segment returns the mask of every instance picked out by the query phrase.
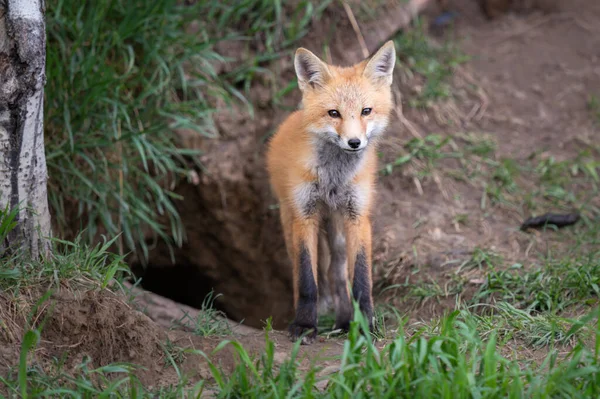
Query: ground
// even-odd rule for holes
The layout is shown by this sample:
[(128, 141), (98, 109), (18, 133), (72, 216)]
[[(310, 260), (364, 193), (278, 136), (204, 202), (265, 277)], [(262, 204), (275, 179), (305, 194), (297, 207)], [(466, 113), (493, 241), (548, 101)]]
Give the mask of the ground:
[[(376, 302), (382, 315), (389, 315), (387, 305), (391, 305), (411, 323), (425, 323), (469, 301), (493, 302), (495, 296), (482, 294), (482, 287), (490, 287), (490, 274), (519, 264), (519, 270), (530, 271), (544, 263), (548, 254), (569, 255), (578, 237), (599, 215), (600, 200), (596, 190), (600, 135), (600, 108), (594, 101), (600, 94), (600, 29), (600, 3), (582, 0), (561, 2), (559, 10), (548, 13), (539, 10), (507, 14), (489, 21), (472, 0), (451, 1), (456, 26), (430, 33), (431, 50), (453, 66), (447, 83), (429, 84), (437, 75), (427, 75), (417, 59), (397, 48), (401, 62), (396, 75), (398, 108), (381, 148), (382, 158), (374, 220), (374, 246)], [(190, 375), (190, 382), (211, 377), (203, 356), (197, 352), (210, 353), (226, 337), (238, 340), (251, 354), (265, 351), (264, 330), (222, 322), (216, 334), (199, 333), (193, 323), (198, 316), (187, 317), (177, 309), (184, 307), (143, 293), (131, 305), (123, 296), (90, 289), (74, 296), (57, 294), (57, 304), (42, 333), (42, 339), (35, 356), (46, 361), (67, 347), (74, 366), (85, 353), (93, 357), (96, 366), (113, 362), (133, 362), (147, 368), (138, 374), (145, 384), (167, 385), (178, 376), (174, 364)], [(288, 111), (268, 108), (257, 111), (253, 123), (244, 118), (217, 120), (220, 129), (240, 131), (210, 145), (221, 150), (219, 166), (237, 179), (244, 179), (247, 169), (236, 166), (237, 141), (252, 141), (270, 132)], [(223, 254), (228, 262), (281, 258), (284, 254), (277, 225), (276, 210), (259, 216), (255, 235), (272, 234), (260, 248), (249, 249), (247, 254)], [(519, 227), (527, 217), (548, 212), (567, 212), (580, 210), (583, 221), (562, 231), (521, 231)], [(344, 340), (323, 334), (315, 344), (300, 348), (303, 366), (342, 353)], [(208, 222), (194, 221), (187, 238), (221, 249), (217, 233), (206, 240), (200, 234), (230, 220), (225, 210)], [(19, 353), (18, 338), (5, 334), (0, 352), (0, 371), (16, 363)], [(290, 306), (248, 301), (230, 310), (238, 321), (245, 310), (262, 307), (285, 314)], [(284, 331), (271, 331), (278, 362), (282, 362), (293, 349)], [(212, 360), (230, 372), (238, 362), (231, 348), (216, 353)], [(261, 171), (243, 195), (251, 196), (268, 189)], [(254, 274), (224, 296), (242, 298), (244, 285), (271, 277)], [(278, 269), (277, 282), (274, 292), (290, 291), (288, 271)], [(247, 207), (234, 188), (224, 200), (233, 208)], [(264, 141), (246, 146), (256, 151), (251, 167), (260, 167)], [(25, 314), (7, 295), (0, 309)], [(195, 262), (194, 246), (184, 249), (182, 265)], [(262, 312), (247, 323), (257, 328), (266, 324)], [(325, 373), (334, 371), (338, 360), (321, 361)], [(219, 263), (210, 250), (199, 263)], [(189, 293), (176, 298), (189, 303), (194, 290), (190, 283)], [(431, 21), (440, 12), (434, 7), (424, 14)], [(294, 93), (282, 102), (291, 107), (298, 100)], [(25, 323), (23, 315), (11, 331), (21, 331)], [(160, 293), (160, 278), (147, 287)], [(283, 65), (283, 77), (291, 79), (289, 65)], [(538, 358), (537, 349), (527, 349), (526, 356)], [(524, 346), (522, 337), (516, 337), (514, 349)], [(191, 185), (179, 193), (196, 195)], [(226, 233), (234, 237), (241, 224)], [(239, 251), (252, 247), (251, 243), (234, 248)], [(182, 318), (192, 323), (182, 327)], [(257, 255), (269, 249), (267, 257)], [(131, 310), (136, 307), (149, 316)], [(191, 305), (201, 306), (202, 298)], [(268, 284), (255, 289), (268, 290)], [(386, 337), (376, 343), (384, 346)], [(249, 215), (254, 209), (242, 209)], [(347, 26), (349, 35), (356, 34)]]
[[(494, 156), (496, 160), (508, 159), (524, 167), (534, 155), (534, 163), (553, 157), (559, 161), (576, 158), (578, 154), (600, 139), (597, 123), (588, 107), (590, 97), (600, 90), (599, 70), (594, 66), (598, 58), (598, 39), (588, 27), (600, 16), (600, 7), (588, 2), (561, 3), (561, 11), (557, 13), (509, 14), (491, 22), (483, 17), (474, 3), (465, 1), (456, 3), (459, 14), (455, 40), (471, 59), (456, 76), (466, 86), (477, 82), (480, 105), (465, 101), (450, 105), (450, 118), (441, 115), (442, 123), (437, 123), (436, 115), (405, 109), (405, 116), (419, 129), (413, 134), (401, 125), (391, 129), (390, 144), (401, 146), (417, 134), (441, 133), (461, 140), (459, 136), (471, 133), (476, 140), (490, 139), (494, 142)], [(489, 249), (503, 256), (505, 263), (531, 261), (548, 245), (558, 239), (552, 232), (539, 235), (520, 232), (518, 228), (527, 217), (561, 209), (536, 198), (537, 207), (527, 204), (524, 198), (538, 181), (523, 182), (524, 191), (496, 204), (482, 206), (485, 188), (480, 185), (457, 181), (454, 174), (449, 178), (441, 171), (435, 171), (425, 184), (414, 184), (407, 178), (382, 178), (381, 205), (377, 210), (375, 234), (379, 243), (375, 255), (385, 262), (406, 253), (420, 257), (423, 264), (432, 263), (430, 258), (440, 258), (436, 263), (440, 264), (471, 256), (475, 248)], [(443, 287), (437, 275), (448, 273), (433, 266), (425, 273)], [(393, 158), (394, 153), (384, 148), (383, 153)], [(468, 218), (466, 227), (457, 218)], [(395, 278), (400, 280), (410, 272), (406, 271)], [(535, 180), (536, 176), (528, 175), (520, 178)]]

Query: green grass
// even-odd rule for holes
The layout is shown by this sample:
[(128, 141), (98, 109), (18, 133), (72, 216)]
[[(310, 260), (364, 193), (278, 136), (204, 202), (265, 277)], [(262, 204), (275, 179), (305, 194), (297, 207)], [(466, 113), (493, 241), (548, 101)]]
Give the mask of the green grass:
[(0, 264), (0, 290), (17, 290), (22, 287), (42, 284), (49, 288), (58, 287), (65, 281), (81, 279), (97, 284), (101, 289), (111, 287), (116, 283), (118, 288), (123, 278), (131, 273), (123, 261), (123, 257), (109, 252), (108, 249), (116, 240), (107, 240), (94, 246), (83, 244), (78, 237), (74, 242), (65, 241), (54, 239), (53, 244), (54, 251), (51, 257), (38, 260), (29, 260), (18, 254), (3, 258)]
[(471, 269), (476, 268), (480, 270), (486, 269), (495, 265), (502, 265), (502, 257), (496, 253), (492, 250), (484, 248), (476, 247), (473, 251), (471, 257), (467, 260), (460, 264), (456, 272), (458, 274), (463, 270), (467, 270)]
[[(535, 345), (537, 341), (553, 340), (560, 344), (571, 339), (572, 348), (565, 355), (552, 348), (540, 363), (524, 362), (506, 356), (515, 350), (507, 346), (506, 325), (500, 324), (482, 331), (485, 321), (465, 310), (454, 312), (438, 321), (435, 325), (421, 328), (409, 334), (401, 327), (396, 336), (381, 347), (362, 333), (369, 327), (358, 311), (339, 357), (339, 367), (324, 375), (319, 361), (313, 360), (308, 369), (300, 366), (300, 345), (294, 346), (288, 359), (279, 364), (275, 360), (275, 343), (269, 336), (271, 329), (268, 322), (265, 331), (265, 349), (260, 355), (252, 355), (239, 342), (226, 340), (217, 345), (215, 353), (230, 346), (240, 360), (232, 371), (226, 372), (208, 360), (212, 380), (189, 381), (177, 366), (181, 361), (181, 347), (168, 351), (167, 359), (180, 375), (180, 382), (171, 386), (148, 391), (134, 376), (135, 365), (117, 364), (91, 369), (83, 362), (72, 375), (61, 371), (60, 364), (50, 373), (28, 364), (26, 354), (37, 346), (39, 332), (29, 331), (24, 341), (20, 366), (0, 380), (10, 392), (27, 397), (47, 396), (60, 394), (75, 397), (157, 397), (195, 397), (208, 387), (218, 398), (275, 398), (279, 397), (306, 398), (404, 397), (419, 398), (445, 398), (449, 397), (486, 398), (512, 397), (517, 398), (594, 397), (600, 394), (600, 365), (598, 361), (600, 330), (589, 322), (597, 316), (597, 309), (582, 319), (548, 324), (548, 331), (529, 330), (524, 321), (529, 319), (528, 315), (515, 316), (516, 310), (506, 307), (511, 315), (505, 317), (511, 328)], [(578, 331), (590, 326), (595, 333), (593, 348), (589, 348), (575, 338)], [(194, 350), (187, 350), (208, 359), (210, 355)]]
[(244, 34), (247, 38), (261, 37), (268, 53), (273, 53), (291, 46), (308, 33), (308, 29), (313, 18), (318, 18), (322, 13), (332, 2), (331, 0), (319, 1), (300, 0), (286, 6), (283, 1), (273, 0), (251, 0), (233, 1), (229, 0), (221, 3), (212, 2), (207, 17), (215, 20), (214, 28), (226, 30)]
[(5, 208), (0, 210), (0, 260), (15, 250), (11, 248), (6, 244), (10, 232), (17, 226), (17, 219), (19, 211), (18, 207), (12, 208), (14, 209), (9, 209), (9, 204), (7, 203)]
[[(252, 354), (239, 342), (225, 339), (216, 347), (215, 352), (231, 348), (238, 360), (233, 370), (224, 370), (210, 359), (212, 355), (168, 341), (164, 343), (164, 367), (173, 368), (178, 378), (171, 386), (148, 388), (135, 376), (140, 365), (117, 363), (97, 368), (91, 367), (91, 359), (85, 358), (74, 368), (67, 369), (64, 357), (43, 368), (29, 356), (39, 346), (43, 320), (26, 330), (21, 345), (21, 360), (0, 377), (0, 390), (14, 397), (113, 397), (118, 398), (195, 397), (207, 391), (220, 398), (275, 398), (279, 397), (304, 398), (406, 397), (417, 398), (489, 398), (512, 397), (517, 398), (594, 397), (600, 394), (600, 327), (597, 323), (598, 310), (588, 306), (597, 304), (597, 291), (599, 231), (581, 230), (578, 245), (562, 258), (550, 254), (543, 270), (519, 274), (514, 270), (501, 274), (492, 271), (477, 303), (425, 324), (409, 325), (396, 309), (381, 306), (377, 310), (378, 324), (383, 333), (374, 337), (367, 333), (367, 322), (357, 310), (349, 333), (341, 338), (341, 356), (328, 360), (340, 366), (324, 370), (323, 359), (315, 358), (303, 363), (300, 345), (294, 346), (288, 359), (280, 363), (276, 362), (276, 343), (269, 336), (272, 330), (269, 320), (265, 327), (265, 349)], [(36, 264), (25, 264), (17, 278), (0, 278), (3, 290), (18, 289), (26, 284), (61, 284), (65, 288), (78, 278), (105, 283), (122, 272), (113, 266), (120, 265), (120, 258), (107, 252), (104, 245), (92, 250), (79, 244), (62, 242), (63, 249), (56, 258)], [(211, 378), (205, 380), (189, 380), (181, 366), (190, 355), (207, 358)], [(497, 260), (495, 253), (481, 249), (474, 253), (465, 268), (492, 267)], [(589, 301), (579, 318), (571, 319), (556, 312)], [(541, 360), (528, 359), (522, 348), (542, 351)], [(2, 264), (2, 271), (17, 268), (17, 262), (9, 260)], [(203, 330), (210, 327), (211, 319), (195, 320)], [(494, 294), (498, 300), (486, 306), (485, 300)], [(204, 301), (208, 310), (214, 297), (210, 296)], [(10, 216), (3, 212), (0, 225)], [(210, 330), (219, 334), (218, 325)]]
[[(43, 397), (78, 398), (96, 398), (100, 397), (121, 398), (166, 398), (199, 397), (204, 388), (205, 381), (191, 382), (183, 376), (174, 384), (170, 386), (153, 389), (146, 388), (134, 374), (139, 368), (134, 365), (123, 363), (118, 363), (96, 368), (89, 367), (89, 358), (76, 367), (75, 373), (69, 373), (64, 370), (64, 365), (56, 362), (50, 372), (37, 366), (30, 365), (23, 360), (18, 370), (11, 370), (7, 376), (0, 376), (0, 389), (4, 389), (12, 397), (32, 398)], [(33, 333), (27, 337), (32, 337), (30, 341), (32, 345), (30, 350), (35, 348), (37, 334)], [(23, 354), (27, 352), (25, 346)]]
[[(298, 368), (299, 346), (293, 348), (290, 359), (274, 370), (274, 343), (267, 338), (265, 353), (254, 359), (240, 344), (224, 342), (217, 350), (231, 344), (242, 361), (231, 375), (227, 376), (215, 368), (211, 369), (219, 389), (218, 397), (276, 398), (288, 393), (287, 397), (306, 398), (405, 397), (420, 398), (464, 397), (471, 398), (522, 397), (553, 397), (577, 392), (582, 397), (599, 393), (598, 379), (600, 367), (594, 352), (579, 344), (561, 362), (557, 362), (557, 352), (552, 350), (542, 365), (532, 365), (524, 368), (516, 361), (506, 358), (501, 352), (503, 348), (495, 331), (482, 338), (477, 331), (477, 320), (467, 312), (456, 312), (441, 320), (433, 334), (428, 335), (424, 329), (409, 337), (401, 330), (396, 338), (381, 349), (359, 331), (366, 328), (365, 321), (359, 318), (353, 323), (342, 353), (339, 370), (329, 375), (321, 375), (322, 369), (317, 363), (301, 374)], [(322, 390), (314, 389), (318, 384)]]
[(598, 96), (596, 95), (590, 95), (588, 101), (588, 108), (595, 123), (600, 124), (600, 100)]
[[(383, 172), (394, 173), (396, 168), (404, 168), (403, 173), (426, 183), (426, 177), (437, 175), (463, 182), (482, 191), (480, 208), (486, 215), (501, 207), (516, 211), (525, 217), (534, 214), (579, 210), (582, 214), (582, 221), (575, 226), (550, 233), (553, 238), (544, 247), (536, 246), (538, 253), (531, 253), (527, 260), (510, 268), (499, 254), (484, 248), (476, 248), (469, 259), (448, 261), (455, 265), (450, 272), (437, 279), (420, 280), (410, 277), (404, 282), (387, 281), (391, 284), (380, 291), (402, 288), (402, 299), (395, 299), (393, 303), (401, 308), (415, 299), (421, 302), (451, 297), (457, 298), (457, 308), (468, 307), (473, 326), (481, 337), (496, 336), (499, 352), (513, 351), (520, 360), (519, 368), (529, 370), (524, 364), (530, 361), (525, 353), (559, 347), (563, 353), (578, 345), (582, 339), (589, 343), (596, 330), (588, 325), (573, 331), (573, 326), (584, 324), (570, 317), (584, 314), (597, 305), (600, 298), (599, 231), (597, 221), (600, 213), (597, 207), (599, 160), (597, 149), (589, 146), (574, 156), (559, 161), (555, 158), (533, 154), (529, 159), (520, 161), (510, 158), (499, 158), (496, 154), (496, 144), (489, 136), (466, 134), (444, 136), (432, 134), (421, 139), (413, 139), (405, 145), (405, 153), (384, 167)], [(469, 215), (459, 214), (454, 219), (456, 224), (468, 224)], [(478, 288), (474, 294), (463, 290), (471, 278)], [(426, 329), (432, 334), (437, 333), (433, 324)], [(473, 273), (464, 274), (472, 270), (480, 272), (473, 278)], [(410, 313), (419, 319), (418, 309)]]
[(168, 337), (166, 341), (162, 346), (165, 356), (164, 362), (165, 368), (172, 365), (180, 365), (185, 361), (187, 357), (186, 348), (177, 345), (172, 341)]
[(394, 39), (399, 57), (399, 67), (408, 78), (419, 77), (421, 84), (413, 86), (419, 89), (409, 97), (409, 105), (416, 107), (428, 107), (435, 103), (452, 97), (452, 89), (450, 80), (456, 67), (468, 60), (467, 56), (460, 52), (457, 47), (449, 43), (445, 43), (441, 46), (433, 44), (427, 35), (426, 26), (418, 18), (414, 27), (401, 33)]
[[(450, 138), (435, 134), (408, 142), (404, 153), (383, 168), (386, 174), (408, 166), (413, 177), (424, 181), (436, 173), (472, 184), (482, 192), (482, 209), (508, 205), (524, 212), (542, 209), (548, 204), (585, 210), (584, 224), (557, 234), (575, 234), (576, 244), (565, 250), (547, 248), (538, 261), (504, 270), (501, 256), (485, 248), (477, 248), (469, 259), (459, 263), (455, 278), (446, 286), (434, 279), (401, 286), (413, 297), (427, 300), (459, 294), (463, 288), (460, 272), (478, 270), (487, 277), (474, 298), (447, 316), (419, 325), (408, 325), (405, 314), (390, 305), (376, 308), (378, 335), (364, 334), (367, 324), (358, 311), (350, 333), (335, 337), (343, 349), (336, 370), (325, 376), (321, 358), (303, 362), (302, 350), (297, 344), (283, 363), (276, 362), (276, 343), (271, 337), (270, 321), (265, 327), (265, 350), (255, 355), (234, 340), (224, 340), (215, 351), (233, 350), (239, 359), (233, 370), (224, 370), (205, 353), (167, 341), (163, 343), (164, 367), (173, 368), (179, 378), (171, 386), (146, 388), (134, 374), (142, 366), (118, 363), (94, 369), (86, 357), (74, 368), (66, 368), (64, 359), (55, 359), (50, 367), (41, 367), (30, 355), (39, 348), (42, 324), (26, 329), (21, 345), (21, 360), (0, 377), (0, 391), (12, 397), (197, 397), (209, 391), (218, 398), (397, 398), (501, 398), (599, 397), (600, 393), (600, 328), (597, 324), (600, 268), (599, 237), (593, 217), (600, 215), (591, 202), (597, 192), (599, 162), (591, 149), (565, 161), (534, 156), (527, 165), (496, 157), (496, 143), (486, 135), (466, 134)], [(124, 248), (144, 251), (143, 232), (147, 230), (177, 245), (183, 238), (182, 226), (173, 204), (172, 183), (185, 177), (188, 168), (197, 167), (196, 153), (178, 149), (174, 128), (192, 128), (207, 137), (215, 136), (210, 118), (214, 99), (242, 99), (254, 82), (272, 75), (265, 67), (271, 58), (285, 55), (329, 2), (298, 1), (289, 6), (275, 0), (247, 0), (240, 2), (200, 2), (184, 7), (180, 2), (161, 0), (157, 3), (109, 1), (82, 4), (61, 0), (48, 5), (48, 54), (47, 131), (51, 202), (56, 219), (65, 230), (70, 219), (66, 212), (75, 202), (85, 235), (71, 241), (54, 240), (53, 258), (27, 262), (17, 254), (0, 253), (0, 291), (9, 292), (32, 286), (75, 290), (75, 281), (85, 281), (98, 288), (118, 289), (127, 272), (120, 256), (110, 252), (122, 235)], [(464, 59), (451, 48), (430, 45), (421, 25), (396, 39), (405, 73), (422, 81), (421, 90), (410, 100), (413, 106), (425, 107), (451, 96), (449, 81), (454, 67)], [(258, 42), (264, 46), (259, 56), (237, 61), (226, 75), (218, 75), (211, 65), (220, 58), (214, 50), (215, 32), (247, 43), (243, 56)], [(232, 330), (213, 307), (214, 295), (207, 296), (198, 317), (185, 316), (177, 322), (189, 326), (195, 335), (227, 337)], [(188, 356), (205, 356), (209, 361), (211, 379), (190, 381), (181, 367)], [(0, 243), (15, 223), (8, 209), (0, 213)], [(193, 35), (180, 28), (203, 14), (213, 25), (201, 24)], [(112, 238), (94, 246), (88, 243), (102, 231)], [(541, 361), (527, 358), (528, 350), (542, 351)], [(324, 331), (333, 324), (331, 316), (319, 319)], [(469, 224), (468, 215), (455, 215), (456, 223)], [(273, 89), (284, 96), (290, 87)]]
[(450, 137), (444, 137), (440, 135), (433, 134), (422, 138), (416, 138), (412, 139), (405, 144), (406, 153), (393, 161), (385, 164), (381, 170), (381, 172), (387, 175), (391, 174), (395, 168), (410, 164), (415, 168), (414, 176), (420, 179), (430, 176), (435, 169), (439, 166), (439, 161), (443, 159), (454, 158), (461, 156), (458, 152), (452, 151), (449, 147)]
[[(253, 82), (269, 75), (268, 62), (285, 54), (296, 41), (305, 35), (311, 22), (321, 14), (330, 1), (298, 1), (293, 7), (276, 0), (214, 1), (196, 1), (189, 5), (177, 0), (142, 1), (104, 0), (83, 3), (72, 0), (59, 0), (48, 4), (47, 15), (48, 43), (45, 121), (46, 127), (46, 150), (49, 175), (49, 200), (60, 237), (73, 238), (78, 230), (85, 230), (84, 240), (90, 244), (102, 233), (112, 237), (122, 234), (117, 244), (120, 252), (137, 251), (146, 258), (148, 250), (146, 239), (149, 233), (173, 245), (180, 245), (186, 236), (175, 203), (180, 198), (172, 191), (179, 180), (187, 178), (190, 169), (199, 168), (199, 151), (181, 148), (175, 130), (186, 129), (206, 138), (216, 138), (218, 133), (211, 118), (217, 104), (243, 101), (252, 109), (243, 94)], [(224, 59), (214, 48), (222, 40), (244, 44), (246, 49), (234, 59)], [(215, 66), (226, 61), (234, 66), (225, 73), (219, 73)], [(265, 45), (265, 49), (251, 47)]]
[(505, 197), (508, 194), (512, 194), (516, 192), (518, 187), (517, 186), (516, 180), (520, 173), (519, 165), (512, 159), (508, 158), (503, 158), (491, 165), (490, 175), (490, 179), (485, 186), (484, 192), (481, 203), (481, 207), (485, 209), (488, 199), (493, 204), (504, 203), (508, 201)]
[(506, 270), (492, 270), (488, 274), (485, 282), (474, 297), (475, 302), (495, 300), (507, 301), (522, 309), (556, 312), (564, 310), (576, 305), (583, 305), (587, 303), (595, 303), (600, 297), (600, 252), (596, 249), (584, 254), (573, 253), (562, 258), (549, 257), (543, 260), (543, 265), (521, 272), (521, 265), (516, 265)]
[(186, 311), (182, 318), (175, 323), (177, 325), (186, 327), (191, 330), (193, 334), (204, 337), (211, 336), (224, 336), (231, 335), (233, 332), (229, 323), (224, 313), (214, 308), (214, 300), (220, 296), (210, 292), (204, 299), (199, 312), (196, 317), (192, 317)]
[(18, 254), (4, 258), (0, 264), (0, 290), (15, 290), (33, 285), (45, 285), (48, 289), (58, 287), (67, 280), (85, 280), (101, 288), (119, 288), (124, 277), (131, 273), (123, 261), (123, 257), (109, 252), (109, 247), (114, 243), (115, 239), (105, 241), (92, 246), (81, 243), (79, 236), (74, 242), (64, 241), (55, 239), (52, 241), (54, 250), (51, 257), (38, 260), (29, 260)]
[[(52, 293), (57, 290), (104, 290), (121, 291), (124, 296), (128, 293), (122, 281), (131, 274), (123, 261), (123, 257), (112, 253), (108, 249), (116, 239), (107, 240), (94, 246), (85, 245), (79, 238), (72, 242), (54, 239), (52, 255), (48, 258), (31, 260), (23, 253), (15, 251), (3, 254), (0, 263), (0, 294), (20, 297), (20, 306), (29, 298), (27, 294), (33, 289), (46, 293), (35, 303), (28, 303), (29, 315), (16, 315), (14, 320), (4, 320), (3, 317), (11, 314), (2, 312), (0, 316), (0, 341), (5, 342), (4, 332), (7, 326), (22, 323), (21, 316), (25, 319), (19, 364), (10, 365), (7, 375), (0, 375), (0, 398), (5, 392), (11, 397), (81, 397), (85, 398), (106, 397), (180, 397), (202, 392), (204, 381), (191, 383), (177, 368), (189, 354), (199, 354), (195, 350), (178, 346), (168, 339), (163, 345), (165, 367), (175, 367), (180, 378), (174, 385), (150, 390), (144, 387), (135, 374), (144, 367), (135, 364), (117, 363), (95, 368), (91, 367), (92, 359), (86, 356), (73, 368), (66, 363), (69, 358), (68, 351), (59, 358), (48, 359), (50, 364), (40, 363), (34, 354), (40, 343), (41, 335), (54, 305), (46, 306)], [(226, 322), (216, 317), (223, 315), (211, 307), (215, 296), (208, 295), (197, 319), (191, 320), (196, 326), (194, 333), (204, 336), (221, 336), (231, 334), (231, 329)], [(0, 211), (0, 234), (8, 234), (14, 226), (15, 212), (6, 211)], [(43, 307), (46, 311), (46, 317), (40, 320), (37, 311)]]
[(600, 152), (592, 146), (588, 146), (569, 158), (559, 161), (552, 156), (541, 157), (537, 153), (525, 160), (517, 160), (507, 157), (498, 157), (496, 151), (497, 145), (489, 135), (481, 135), (456, 133), (451, 136), (431, 134), (422, 138), (413, 138), (404, 145), (404, 152), (390, 161), (385, 162), (380, 171), (383, 175), (389, 175), (399, 170), (419, 181), (422, 186), (433, 178), (443, 177), (467, 183), (481, 192), (480, 203), (481, 210), (486, 211), (498, 206), (517, 211), (525, 217), (540, 212), (544, 213), (551, 209), (555, 212), (570, 212), (574, 210), (582, 211), (586, 219), (600, 216), (600, 209), (594, 200), (600, 193)]
[[(64, 232), (77, 219), (90, 243), (102, 230), (112, 237), (122, 232), (125, 247), (130, 250), (141, 249), (145, 255), (144, 232), (148, 229), (169, 242), (180, 244), (183, 239), (182, 224), (173, 203), (178, 197), (170, 190), (174, 181), (185, 176), (198, 152), (179, 148), (174, 129), (191, 129), (206, 137), (215, 137), (216, 132), (210, 118), (213, 111), (211, 99), (229, 97), (220, 85), (212, 65), (221, 58), (213, 49), (214, 40), (205, 36), (203, 25), (196, 34), (185, 33), (188, 26), (202, 10), (201, 2), (187, 8), (173, 0), (161, 0), (157, 2), (108, 0), (89, 3), (61, 0), (50, 3), (47, 13), (48, 38), (46, 104), (47, 159), (50, 178), (49, 197), (56, 222)], [(161, 216), (166, 217), (166, 223), (161, 222)]]
[(424, 301), (430, 298), (445, 297), (452, 294), (448, 292), (435, 281), (432, 280), (428, 281), (423, 281), (417, 282), (413, 284), (407, 284), (409, 290), (408, 297), (415, 298), (421, 301)]
[(570, 331), (572, 325), (576, 324), (571, 320), (549, 313), (541, 313), (535, 312), (530, 309), (526, 310), (519, 309), (507, 302), (499, 302), (488, 307), (473, 307), (478, 311), (472, 315), (476, 320), (478, 332), (484, 336), (495, 332), (505, 344), (515, 341), (527, 348), (536, 349), (568, 345), (574, 342), (577, 336), (588, 337), (581, 328), (576, 334)]

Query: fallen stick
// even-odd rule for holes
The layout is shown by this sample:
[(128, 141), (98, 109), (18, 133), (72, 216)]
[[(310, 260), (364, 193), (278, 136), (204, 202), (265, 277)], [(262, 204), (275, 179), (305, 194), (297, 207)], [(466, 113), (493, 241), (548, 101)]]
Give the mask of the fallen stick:
[[(128, 290), (130, 295), (134, 297), (132, 302), (138, 310), (142, 311), (152, 320), (163, 327), (169, 329), (174, 327), (182, 330), (191, 331), (194, 329), (189, 325), (189, 321), (197, 319), (199, 314), (202, 310), (197, 309), (145, 290), (126, 281), (124, 285)], [(213, 318), (217, 321), (222, 321), (228, 324), (234, 334), (245, 335), (261, 333), (261, 331), (248, 326), (243, 325), (217, 315)]]
[[(353, 51), (345, 51), (342, 55), (348, 63), (353, 63), (365, 58), (365, 52), (372, 53), (378, 49), (384, 42), (388, 40), (398, 32), (408, 27), (413, 20), (434, 0), (411, 0), (405, 4), (392, 6), (382, 12), (381, 17), (374, 21), (364, 24), (360, 28), (348, 5), (344, 1), (343, 5), (353, 28), (360, 45), (360, 54)], [(339, 40), (347, 39), (347, 37), (338, 37)], [(341, 46), (338, 48), (347, 48), (347, 46)]]
[(532, 217), (526, 220), (521, 226), (521, 230), (525, 230), (529, 228), (536, 228), (545, 227), (549, 225), (553, 225), (559, 228), (571, 225), (576, 223), (580, 218), (579, 213), (563, 214), (556, 214), (548, 213), (541, 216), (536, 217)]
[(344, 8), (359, 42), (363, 55), (365, 58), (369, 56), (369, 52), (365, 41), (361, 31), (359, 27), (355, 17), (350, 7), (346, 1), (344, 1), (343, 6)]
[(395, 6), (390, 9), (381, 19), (366, 24), (361, 31), (366, 32), (365, 37), (365, 41), (368, 49), (372, 52), (376, 50), (383, 43), (389, 39), (397, 32), (406, 28), (433, 0), (411, 0), (406, 4)]

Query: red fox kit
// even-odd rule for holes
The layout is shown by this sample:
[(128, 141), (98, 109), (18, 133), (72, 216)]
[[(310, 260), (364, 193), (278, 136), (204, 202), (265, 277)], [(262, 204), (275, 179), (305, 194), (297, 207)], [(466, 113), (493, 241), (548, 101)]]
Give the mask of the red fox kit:
[(293, 264), (293, 279), (295, 318), (290, 327), (290, 337), (294, 340), (307, 333), (301, 343), (306, 344), (313, 342), (317, 335), (318, 267), (319, 252), (326, 251), (330, 256), (327, 274), (334, 300), (336, 315), (336, 328), (348, 329), (352, 316), (349, 286), (362, 311), (372, 327), (373, 314), (371, 268), (371, 234), (370, 211), (372, 205), (377, 169), (376, 142), (386, 127), (393, 104), (391, 86), (396, 56), (393, 42), (389, 41), (371, 58), (347, 68), (328, 65), (308, 50), (301, 48), (297, 50), (294, 63), (299, 85), (303, 95), (301, 109), (293, 113), (284, 121), (270, 143), (267, 155), (267, 163), (271, 184), (280, 204), (280, 215), (288, 253)]

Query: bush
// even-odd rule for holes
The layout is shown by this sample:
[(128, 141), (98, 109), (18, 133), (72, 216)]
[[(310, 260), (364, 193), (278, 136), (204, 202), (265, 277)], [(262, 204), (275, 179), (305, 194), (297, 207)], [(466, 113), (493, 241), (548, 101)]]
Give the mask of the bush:
[[(246, 101), (235, 87), (248, 87), (256, 74), (269, 71), (259, 65), (277, 56), (305, 34), (312, 19), (320, 14), (331, 1), (301, 1), (289, 7), (275, 0), (215, 1), (198, 1), (188, 5), (179, 0), (146, 1), (102, 0), (91, 2), (60, 0), (48, 3), (47, 22), (46, 150), (49, 173), (49, 200), (60, 235), (72, 238), (81, 229), (85, 229), (87, 242), (104, 233), (111, 237), (122, 233), (121, 249), (140, 250), (147, 257), (146, 233), (150, 232), (171, 244), (181, 245), (184, 233), (174, 202), (178, 197), (171, 191), (178, 179), (185, 177), (190, 166), (198, 163), (198, 152), (178, 147), (176, 128), (191, 129), (208, 138), (217, 137), (211, 117), (218, 99), (227, 103), (234, 98)], [(235, 69), (220, 77), (214, 68), (215, 62), (224, 61), (213, 47), (219, 40), (257, 40), (266, 45), (267, 51), (251, 59), (237, 60)]]
[[(214, 41), (205, 34), (206, 28), (199, 24), (195, 33), (190, 32), (190, 23), (201, 15), (204, 1), (187, 7), (176, 0), (141, 1), (103, 0), (88, 2), (61, 0), (48, 3), (47, 18), (48, 38), (46, 104), (46, 148), (49, 173), (49, 197), (55, 220), (63, 234), (77, 219), (90, 240), (103, 231), (112, 237), (121, 232), (128, 249), (141, 248), (147, 255), (144, 234), (148, 230), (168, 241), (180, 244), (183, 237), (182, 223), (173, 204), (176, 196), (170, 189), (177, 178), (184, 176), (189, 162), (197, 159), (198, 153), (177, 147), (176, 128), (192, 129), (207, 137), (215, 137), (215, 131), (211, 121), (213, 98), (229, 99), (229, 93), (224, 90), (210, 62), (220, 58), (213, 49)], [(161, 215), (166, 215), (167, 225), (159, 222)], [(67, 214), (75, 207), (76, 215)]]

